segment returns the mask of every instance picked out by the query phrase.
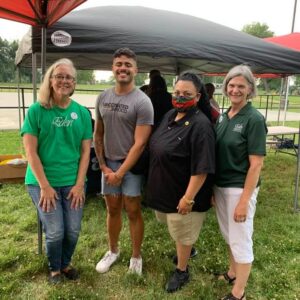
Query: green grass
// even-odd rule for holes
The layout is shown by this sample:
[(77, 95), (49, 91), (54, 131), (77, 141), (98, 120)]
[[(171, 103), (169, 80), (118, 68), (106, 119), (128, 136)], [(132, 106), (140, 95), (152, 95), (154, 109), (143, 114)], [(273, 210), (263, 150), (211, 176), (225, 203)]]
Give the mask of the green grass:
[[(112, 267), (111, 271), (105, 274), (98, 274), (94, 269), (97, 262), (107, 249), (107, 238), (105, 220), (106, 215), (105, 206), (100, 196), (87, 198), (79, 242), (73, 258), (73, 264), (80, 270), (81, 278), (77, 283), (65, 282), (58, 286), (50, 286), (47, 282), (47, 261), (45, 254), (37, 256), (37, 236), (36, 213), (23, 184), (4, 184), (0, 190), (0, 299), (161, 299), (187, 299), (216, 300), (231, 290), (225, 283), (215, 281), (212, 273), (226, 270), (227, 263), (226, 248), (219, 232), (214, 210), (210, 210), (196, 246), (199, 253), (190, 263), (192, 279), (190, 283), (179, 292), (169, 295), (164, 292), (164, 285), (173, 267), (170, 257), (174, 254), (175, 248), (165, 226), (157, 223), (150, 209), (143, 208), (145, 223), (145, 236), (143, 244), (144, 273), (142, 277), (127, 274), (131, 248), (128, 230), (128, 223), (125, 215), (120, 241), (121, 254), (119, 262)], [(258, 199), (254, 237), (255, 260), (247, 289), (247, 300), (279, 300), (283, 299), (300, 300), (300, 242), (299, 238), (300, 226), (300, 215), (293, 212), (294, 183), (296, 157), (275, 152), (271, 148), (268, 152), (262, 174), (262, 185)], [(17, 131), (0, 131), (1, 154), (18, 153), (20, 139)]]

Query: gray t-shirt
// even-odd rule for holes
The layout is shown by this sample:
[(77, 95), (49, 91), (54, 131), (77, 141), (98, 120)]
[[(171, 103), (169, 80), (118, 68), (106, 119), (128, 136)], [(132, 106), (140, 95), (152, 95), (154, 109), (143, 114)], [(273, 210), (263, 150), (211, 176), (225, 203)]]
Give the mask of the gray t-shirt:
[(113, 87), (101, 93), (97, 98), (95, 107), (96, 117), (98, 119), (102, 118), (104, 125), (104, 147), (105, 155), (108, 159), (115, 160), (125, 159), (130, 149), (134, 143), (134, 133), (137, 125), (153, 125), (153, 119), (154, 115), (151, 101), (147, 95), (138, 89), (136, 88), (126, 95), (117, 95), (115, 92), (115, 88)]

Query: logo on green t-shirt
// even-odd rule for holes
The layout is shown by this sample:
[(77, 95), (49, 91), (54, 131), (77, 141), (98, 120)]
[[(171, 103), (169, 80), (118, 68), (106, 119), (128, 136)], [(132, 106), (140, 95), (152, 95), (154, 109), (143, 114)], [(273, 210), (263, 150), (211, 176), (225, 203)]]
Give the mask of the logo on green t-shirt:
[(52, 122), (52, 125), (58, 127), (71, 127), (74, 120), (78, 119), (78, 117), (77, 113), (73, 112), (70, 115), (71, 119), (68, 119), (68, 116), (62, 117), (55, 117)]

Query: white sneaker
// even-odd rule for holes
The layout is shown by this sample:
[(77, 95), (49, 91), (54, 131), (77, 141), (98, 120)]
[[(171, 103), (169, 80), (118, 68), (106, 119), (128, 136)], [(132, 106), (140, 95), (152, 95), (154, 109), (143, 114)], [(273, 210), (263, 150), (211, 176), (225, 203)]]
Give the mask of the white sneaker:
[(111, 265), (117, 260), (120, 254), (120, 252), (116, 253), (114, 253), (109, 250), (106, 253), (101, 260), (97, 263), (96, 267), (96, 271), (100, 273), (104, 273), (108, 271), (109, 270)]
[(135, 273), (139, 275), (142, 275), (142, 258), (140, 257), (141, 258), (136, 258), (132, 257), (130, 260), (130, 264), (128, 272), (131, 273)]

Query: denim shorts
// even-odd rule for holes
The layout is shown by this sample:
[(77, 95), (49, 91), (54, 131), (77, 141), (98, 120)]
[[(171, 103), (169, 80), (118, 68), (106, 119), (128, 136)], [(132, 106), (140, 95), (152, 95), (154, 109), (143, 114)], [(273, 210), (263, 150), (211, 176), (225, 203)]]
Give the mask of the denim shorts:
[[(134, 174), (129, 171), (128, 170), (123, 178), (121, 185), (117, 186), (108, 185), (105, 181), (104, 175), (102, 172), (102, 190), (101, 190), (103, 195), (113, 195), (111, 194), (119, 195), (121, 194), (126, 196), (133, 197), (141, 196), (142, 185), (143, 185), (144, 180), (144, 176), (142, 175), (138, 175)], [(115, 161), (107, 159), (106, 160), (106, 165), (114, 171), (114, 172), (118, 170), (122, 163), (121, 161)]]

